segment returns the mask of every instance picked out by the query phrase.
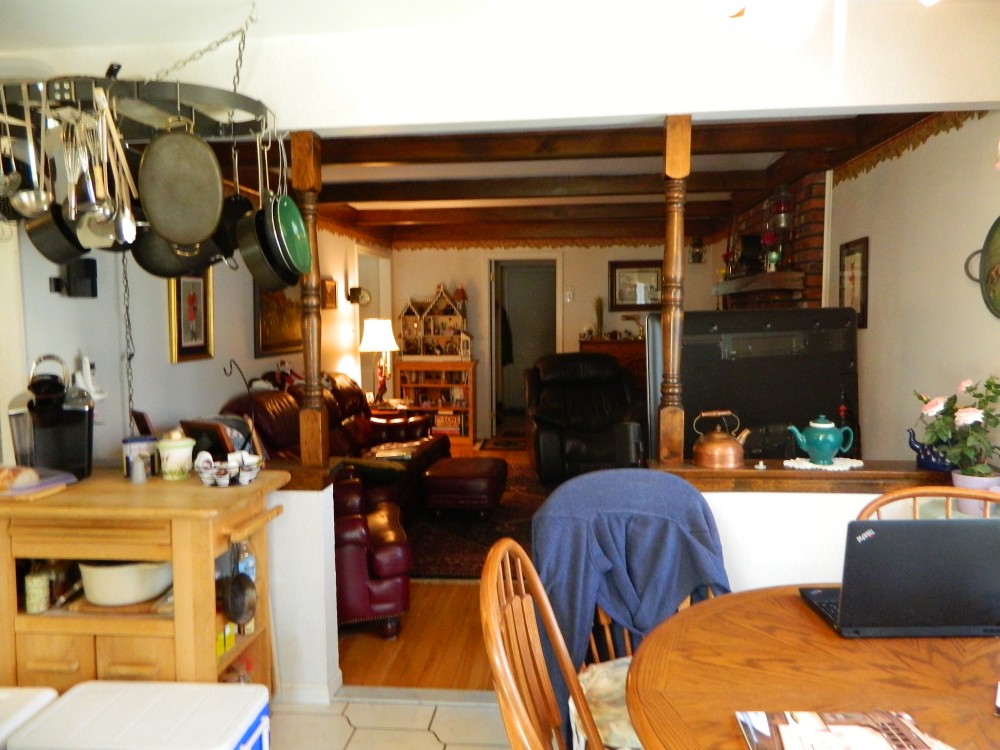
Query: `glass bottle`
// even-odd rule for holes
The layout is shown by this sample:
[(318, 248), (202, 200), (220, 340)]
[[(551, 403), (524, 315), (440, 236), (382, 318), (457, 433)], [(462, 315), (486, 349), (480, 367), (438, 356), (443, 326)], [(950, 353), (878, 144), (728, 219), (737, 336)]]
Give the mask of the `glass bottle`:
[[(244, 539), (239, 542), (237, 546), (235, 568), (238, 573), (242, 573), (246, 575), (252, 580), (256, 581), (256, 555), (254, 550), (248, 539)], [(238, 632), (243, 635), (252, 635), (256, 627), (252, 617), (247, 623), (239, 626)]]

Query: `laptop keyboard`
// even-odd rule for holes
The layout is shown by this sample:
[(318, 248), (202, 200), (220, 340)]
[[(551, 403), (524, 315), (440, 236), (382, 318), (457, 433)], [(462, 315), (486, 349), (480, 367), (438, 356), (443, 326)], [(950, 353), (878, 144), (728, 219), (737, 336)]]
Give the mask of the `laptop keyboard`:
[(835, 623), (839, 622), (839, 600), (828, 599), (830, 600), (813, 600), (813, 604), (823, 611), (825, 615), (829, 617)]

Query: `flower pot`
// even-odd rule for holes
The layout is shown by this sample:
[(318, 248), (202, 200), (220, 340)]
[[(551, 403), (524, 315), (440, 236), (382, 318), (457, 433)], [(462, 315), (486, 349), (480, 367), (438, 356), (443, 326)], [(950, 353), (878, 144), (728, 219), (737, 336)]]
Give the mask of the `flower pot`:
[[(952, 470), (952, 486), (969, 488), (993, 492), (1000, 492), (1000, 475), (968, 476), (957, 470)], [(982, 516), (984, 502), (966, 499), (957, 499), (956, 504), (958, 510), (966, 514)]]

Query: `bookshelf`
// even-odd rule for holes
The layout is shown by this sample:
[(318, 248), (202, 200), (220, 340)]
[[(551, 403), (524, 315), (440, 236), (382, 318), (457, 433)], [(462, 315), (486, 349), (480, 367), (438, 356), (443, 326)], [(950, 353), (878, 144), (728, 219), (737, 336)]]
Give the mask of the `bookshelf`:
[(438, 434), (448, 434), (453, 443), (472, 444), (475, 438), (475, 371), (476, 361), (410, 361), (404, 360), (396, 364), (396, 381), (398, 389), (398, 397), (404, 401), (408, 409), (430, 413), (433, 419), (433, 433)]

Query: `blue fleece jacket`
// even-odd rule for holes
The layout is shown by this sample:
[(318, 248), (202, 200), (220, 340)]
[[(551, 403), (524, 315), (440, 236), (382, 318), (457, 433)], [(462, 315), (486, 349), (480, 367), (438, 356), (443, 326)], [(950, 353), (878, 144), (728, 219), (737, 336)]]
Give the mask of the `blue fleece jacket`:
[[(730, 591), (714, 516), (701, 493), (684, 479), (662, 471), (630, 468), (599, 471), (577, 476), (557, 487), (532, 519), (532, 560), (544, 585), (574, 665), (585, 662), (596, 604), (601, 606), (613, 620), (633, 632), (633, 647), (654, 627), (675, 612), (687, 595), (695, 602), (705, 597), (709, 586), (716, 594)], [(546, 662), (563, 715), (564, 727), (568, 727), (568, 692), (550, 648), (545, 644)]]

